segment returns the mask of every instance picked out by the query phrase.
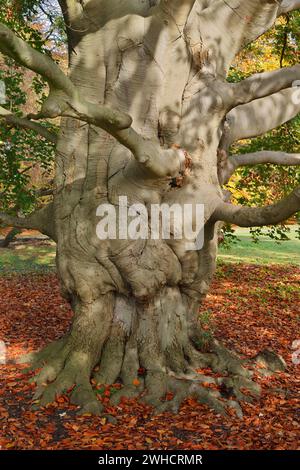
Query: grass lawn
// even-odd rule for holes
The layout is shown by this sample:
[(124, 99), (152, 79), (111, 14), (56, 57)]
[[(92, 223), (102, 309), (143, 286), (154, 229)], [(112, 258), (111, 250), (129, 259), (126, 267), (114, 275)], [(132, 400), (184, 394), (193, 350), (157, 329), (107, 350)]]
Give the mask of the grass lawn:
[(25, 272), (40, 271), (44, 272), (55, 268), (55, 243), (49, 243), (41, 245), (39, 244), (33, 244), (31, 245), (26, 243), (13, 246), (12, 248), (0, 248), (0, 273), (18, 272), (22, 273)]
[[(247, 229), (238, 228), (236, 232), (239, 240), (228, 249), (220, 247), (218, 260), (222, 263), (229, 263), (267, 264), (287, 264), (300, 265), (300, 240), (296, 238), (295, 228), (292, 229), (289, 235), (290, 240), (281, 242), (277, 242), (263, 236), (258, 243), (254, 243), (251, 238)], [(0, 248), (0, 273), (41, 271), (41, 272), (55, 269), (55, 243), (45, 242), (24, 243), (20, 240), (18, 244), (13, 245), (8, 249)]]
[(222, 262), (241, 262), (253, 264), (287, 264), (300, 265), (300, 240), (296, 238), (296, 227), (292, 227), (290, 233), (288, 234), (289, 240), (280, 242), (276, 242), (265, 236), (261, 237), (258, 243), (254, 243), (249, 233), (249, 229), (238, 228), (235, 233), (238, 237), (239, 240), (228, 249), (220, 247), (219, 254), (219, 260)]

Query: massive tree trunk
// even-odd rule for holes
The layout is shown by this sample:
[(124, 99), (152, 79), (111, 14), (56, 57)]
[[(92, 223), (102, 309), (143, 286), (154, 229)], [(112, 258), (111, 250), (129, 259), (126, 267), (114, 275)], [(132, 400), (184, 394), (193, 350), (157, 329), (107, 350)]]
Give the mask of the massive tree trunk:
[[(71, 392), (72, 401), (82, 406), (82, 410), (96, 413), (102, 411), (89, 382), (92, 376), (100, 383), (112, 384), (121, 379), (124, 386), (112, 399), (115, 403), (123, 396), (139, 396), (161, 410), (177, 410), (183, 399), (192, 395), (222, 413), (227, 405), (242, 413), (236, 400), (251, 399), (240, 390), (247, 387), (253, 395), (259, 393), (259, 388), (251, 379), (251, 372), (239, 358), (213, 339), (208, 344), (204, 341), (199, 319), (199, 310), (215, 272), (219, 221), (226, 220), (250, 226), (280, 221), (299, 209), (299, 190), (295, 190), (288, 200), (263, 209), (233, 208), (225, 201), (222, 184), (228, 175), (228, 134), (236, 132), (230, 110), (236, 107), (242, 112), (247, 103), (281, 92), (300, 76), (299, 67), (292, 68), (273, 76), (263, 74), (233, 85), (226, 82), (226, 75), (231, 62), (240, 48), (270, 27), (279, 12), (279, 2), (261, 1), (244, 2), (200, 1), (92, 0), (81, 2), (62, 0), (70, 42), (70, 83), (65, 81), (45, 64), (37, 62), (33, 53), (24, 58), (16, 45), (3, 47), (4, 52), (45, 76), (50, 84), (50, 97), (43, 109), (44, 115), (52, 117), (59, 114), (63, 116), (58, 142), (54, 201), (51, 207), (51, 220), (43, 215), (40, 226), (57, 241), (57, 268), (63, 294), (73, 306), (74, 319), (69, 333), (36, 355), (33, 360), (34, 368), (45, 364), (37, 378), (37, 397), (42, 405), (54, 400), (56, 395), (76, 385)], [(99, 220), (96, 214), (99, 205), (109, 203), (118, 208), (120, 196), (127, 196), (128, 205), (139, 203), (149, 208), (152, 204), (204, 204), (204, 245), (199, 251), (187, 251), (185, 239), (99, 240), (95, 231)], [(195, 372), (204, 367), (219, 373), (218, 378), (209, 378)], [(292, 105), (286, 120), (299, 112), (299, 107)], [(174, 400), (164, 401), (167, 392), (173, 392)], [(212, 382), (216, 387), (202, 387), (201, 382)], [(229, 397), (226, 405), (218, 387)], [(139, 369), (145, 371), (137, 383)]]

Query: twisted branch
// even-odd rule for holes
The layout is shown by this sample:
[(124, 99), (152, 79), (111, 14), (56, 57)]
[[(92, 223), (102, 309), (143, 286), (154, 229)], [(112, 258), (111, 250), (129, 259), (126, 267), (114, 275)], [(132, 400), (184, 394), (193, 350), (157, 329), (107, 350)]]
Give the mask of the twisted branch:
[(262, 207), (248, 207), (229, 204), (222, 201), (211, 218), (216, 221), (222, 221), (244, 227), (252, 227), (270, 225), (274, 225), (284, 221), (299, 211), (300, 211), (300, 185), (290, 194), (275, 204)]

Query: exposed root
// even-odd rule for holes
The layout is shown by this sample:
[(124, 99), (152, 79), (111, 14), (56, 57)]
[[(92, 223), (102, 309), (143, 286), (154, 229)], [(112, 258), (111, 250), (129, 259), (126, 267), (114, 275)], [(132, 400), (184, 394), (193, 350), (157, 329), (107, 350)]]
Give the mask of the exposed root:
[(41, 367), (41, 371), (30, 380), (38, 385), (34, 396), (34, 408), (41, 406), (45, 406), (55, 401), (58, 396), (69, 392), (71, 403), (80, 406), (80, 413), (102, 414), (104, 408), (97, 399), (90, 383), (91, 359), (88, 353), (74, 350), (68, 336), (50, 344), (39, 352), (21, 357), (18, 363), (29, 363), (31, 371)]
[[(145, 380), (145, 390), (141, 395), (141, 400), (155, 408), (156, 412), (160, 413), (166, 411), (177, 413), (183, 401), (189, 397), (193, 397), (201, 403), (209, 406), (219, 414), (226, 414), (230, 409), (235, 411), (237, 417), (242, 418), (243, 413), (239, 402), (251, 402), (260, 395), (260, 386), (251, 379), (253, 372), (245, 367), (246, 362), (228, 350), (218, 342), (214, 340), (209, 353), (202, 353), (198, 351), (189, 343), (185, 348), (185, 357), (190, 367), (180, 374), (169, 367), (168, 371), (148, 370)], [(118, 391), (112, 402), (118, 403), (122, 396), (135, 397), (141, 393), (141, 389), (128, 386)], [(222, 376), (213, 377), (197, 373), (194, 369), (211, 368), (215, 373), (222, 374)], [(170, 401), (164, 399), (169, 391), (174, 395)]]
[(167, 377), (165, 373), (158, 371), (147, 371), (147, 375), (145, 381), (145, 385), (147, 393), (142, 397), (142, 402), (149, 405), (153, 406), (158, 409), (161, 403), (161, 399), (164, 398), (168, 390)]
[(239, 401), (243, 401), (251, 403), (253, 402), (253, 398), (250, 396), (245, 394), (242, 390), (244, 389), (251, 393), (255, 397), (259, 397), (261, 391), (259, 385), (253, 381), (242, 376), (233, 376), (227, 377), (218, 378), (217, 382), (221, 387), (222, 392), (225, 397), (235, 396)]
[(28, 371), (37, 369), (41, 367), (48, 361), (54, 358), (61, 353), (67, 341), (68, 338), (64, 337), (52, 342), (44, 348), (39, 351), (23, 355), (15, 361), (19, 364), (30, 364)]
[(144, 384), (141, 384), (141, 385), (137, 387), (133, 385), (128, 385), (117, 391), (113, 394), (110, 400), (111, 404), (113, 405), (117, 405), (121, 402), (122, 398), (133, 399), (133, 398), (137, 398), (141, 393), (144, 387)]
[(115, 383), (118, 378), (120, 374), (123, 360), (124, 352), (124, 348), (125, 338), (120, 335), (112, 334), (111, 338), (108, 341), (104, 348), (101, 358), (99, 369), (94, 375), (95, 381), (99, 384), (105, 384), (110, 385)]
[[(130, 398), (138, 398), (143, 402), (154, 407), (157, 414), (167, 411), (177, 413), (185, 398), (192, 397), (215, 410), (219, 414), (226, 414), (229, 409), (234, 409), (238, 417), (242, 418), (242, 410), (238, 402), (252, 402), (254, 398), (259, 396), (261, 387), (251, 379), (252, 372), (244, 367), (244, 361), (215, 341), (210, 353), (202, 353), (198, 351), (189, 343), (185, 349), (185, 359), (189, 366), (181, 373), (167, 369), (146, 370), (145, 379), (140, 378), (136, 385), (133, 380), (137, 378), (138, 360), (138, 353), (134, 341), (129, 341), (126, 345), (125, 352), (121, 353), (121, 348), (117, 349), (118, 354), (117, 361), (111, 361), (108, 354), (104, 353), (100, 363), (100, 369), (96, 377), (100, 378), (102, 384), (113, 383), (119, 375), (124, 377), (124, 387), (112, 394), (111, 404), (118, 405), (123, 397)], [(25, 358), (31, 360), (34, 368), (45, 364), (34, 380), (38, 386), (34, 397), (35, 405), (44, 406), (54, 401), (58, 395), (69, 393), (71, 403), (81, 407), (80, 413), (103, 414), (104, 410), (103, 405), (98, 400), (90, 382), (91, 367), (91, 359), (87, 353), (74, 351), (66, 338), (53, 343), (35, 355)], [(197, 373), (194, 369), (209, 368), (223, 376), (213, 377)], [(169, 391), (174, 397), (170, 400), (165, 399)]]
[(252, 372), (244, 366), (248, 363), (247, 362), (238, 357), (234, 352), (230, 351), (216, 340), (213, 340), (210, 346), (210, 352), (203, 353), (197, 350), (190, 344), (186, 347), (186, 354), (188, 357), (191, 365), (196, 368), (204, 368), (209, 367), (216, 373), (226, 373), (240, 376), (248, 378), (252, 377)]
[(75, 387), (71, 394), (71, 402), (81, 407), (78, 414), (90, 413), (94, 415), (98, 415), (102, 414), (103, 410), (103, 406), (95, 396), (95, 394), (91, 386), (90, 382), (88, 378), (83, 378), (83, 379), (79, 377), (79, 380), (77, 379)]
[(127, 385), (132, 386), (133, 382), (137, 377), (137, 372), (140, 366), (136, 341), (135, 341), (134, 337), (130, 337), (130, 338), (126, 345), (124, 357), (120, 377), (122, 381), (125, 386)]
[[(242, 418), (243, 414), (241, 408), (237, 402), (233, 400), (225, 400), (219, 390), (217, 390), (217, 381), (211, 378), (208, 378), (204, 376), (192, 377), (194, 378), (184, 377), (185, 378), (168, 377), (167, 382), (168, 392), (173, 393), (173, 398), (170, 400), (166, 400), (156, 405), (156, 413), (169, 412), (178, 413), (180, 407), (184, 400), (190, 397), (195, 398), (199, 403), (204, 404), (215, 410), (219, 414), (226, 415), (227, 408), (234, 408), (238, 417)], [(206, 382), (208, 380), (212, 387), (203, 386), (203, 382)], [(215, 384), (216, 388), (212, 388)]]
[(68, 355), (64, 362), (60, 357), (47, 363), (39, 374), (34, 378), (37, 385), (36, 393), (34, 397), (35, 405), (45, 406), (55, 401), (56, 397), (63, 394), (70, 393), (70, 402), (80, 407), (80, 413), (102, 414), (103, 410), (102, 404), (98, 401), (90, 383), (89, 364), (89, 359), (85, 353), (79, 352), (73, 352)]
[[(284, 361), (271, 352), (265, 352), (258, 355), (251, 361), (243, 360), (214, 339), (211, 343), (210, 351), (204, 353), (197, 350), (187, 336), (179, 336), (175, 334), (179, 328), (182, 317), (177, 317), (178, 327), (173, 336), (178, 339), (170, 342), (168, 336), (168, 323), (165, 318), (165, 334), (157, 335), (159, 306), (155, 304), (144, 308), (140, 315), (138, 327), (131, 330), (131, 334), (115, 322), (109, 336), (97, 348), (100, 328), (96, 331), (96, 335), (91, 335), (82, 340), (80, 335), (74, 338), (72, 332), (66, 337), (54, 342), (38, 353), (23, 357), (20, 362), (31, 362), (32, 369), (43, 367), (34, 380), (38, 386), (34, 397), (35, 405), (44, 406), (55, 401), (57, 396), (69, 393), (71, 403), (80, 407), (80, 413), (90, 413), (96, 415), (104, 415), (104, 407), (93, 390), (90, 380), (94, 366), (98, 363), (99, 367), (94, 377), (98, 383), (110, 385), (121, 379), (124, 387), (111, 394), (111, 405), (118, 405), (123, 397), (131, 399), (136, 398), (145, 403), (154, 407), (156, 413), (169, 412), (177, 413), (184, 400), (191, 397), (215, 410), (219, 414), (226, 415), (230, 410), (234, 410), (237, 416), (242, 418), (243, 414), (239, 402), (251, 402), (260, 395), (260, 386), (252, 380), (251, 366), (262, 366), (265, 371), (273, 372), (284, 367)], [(173, 309), (178, 312), (178, 300), (173, 291)], [(199, 369), (211, 369), (214, 374), (198, 373)], [(141, 367), (145, 372), (145, 376), (138, 379), (138, 371)], [(93, 314), (97, 315), (98, 310), (94, 309)], [(166, 398), (172, 393), (172, 400)], [(90, 323), (90, 332), (94, 331)]]
[(280, 371), (284, 371), (286, 368), (286, 364), (283, 358), (272, 351), (265, 349), (255, 356), (251, 361), (255, 363), (260, 370), (264, 375), (271, 375), (275, 372)]
[[(214, 367), (217, 372), (223, 371), (223, 375), (214, 377), (198, 373), (191, 367), (187, 372), (177, 373), (167, 370), (147, 370), (145, 379), (139, 377), (139, 383), (128, 382), (119, 390), (113, 393), (110, 400), (112, 405), (118, 405), (123, 397), (131, 399), (136, 398), (145, 403), (154, 407), (156, 413), (169, 412), (177, 413), (184, 400), (190, 397), (195, 398), (199, 403), (207, 405), (219, 414), (226, 415), (229, 410), (234, 410), (240, 419), (243, 415), (239, 402), (251, 402), (260, 395), (260, 386), (251, 379), (251, 371), (245, 368), (242, 361), (227, 351), (225, 355), (223, 346), (217, 345), (215, 352), (203, 354), (189, 347), (189, 359), (193, 358), (193, 366), (198, 362), (197, 367)], [(54, 401), (58, 395), (69, 393), (71, 403), (81, 407), (80, 413), (90, 413), (98, 415), (104, 413), (104, 407), (98, 400), (90, 382), (90, 374), (91, 370), (89, 357), (86, 353), (70, 351), (66, 342), (63, 347), (47, 348), (48, 356), (46, 363), (34, 380), (38, 384), (34, 398), (35, 405), (44, 406)], [(39, 357), (45, 361), (46, 356), (45, 349)], [(57, 356), (53, 357), (55, 349), (61, 351)], [(169, 393), (173, 395), (173, 399), (165, 400)], [(136, 363), (135, 364), (135, 377), (137, 376)], [(136, 351), (131, 347), (130, 352)]]
[[(123, 398), (134, 398), (141, 397), (141, 401), (149, 405), (153, 406), (156, 414), (167, 412), (178, 413), (180, 407), (185, 399), (192, 397), (199, 401), (199, 403), (207, 405), (221, 415), (226, 415), (229, 409), (233, 409), (239, 418), (243, 418), (243, 412), (238, 402), (232, 399), (225, 399), (220, 391), (217, 389), (218, 383), (217, 379), (214, 379), (203, 376), (198, 376), (198, 378), (178, 378), (165, 375), (163, 382), (164, 386), (159, 388), (158, 392), (154, 393), (154, 387), (150, 392), (143, 390), (143, 383), (138, 387), (130, 386), (126, 386), (114, 393), (110, 400), (112, 405), (118, 405)], [(211, 384), (216, 386), (216, 388), (204, 387), (202, 383), (209, 380)], [(173, 396), (172, 400), (165, 400), (166, 394), (161, 392), (171, 392)], [(152, 387), (155, 385), (153, 381)], [(152, 381), (149, 379), (148, 383)]]
[(212, 358), (211, 367), (215, 372), (222, 372), (226, 371), (230, 374), (237, 375), (244, 377), (250, 377), (250, 372), (244, 367), (243, 362), (239, 357), (219, 343), (218, 341), (214, 340), (212, 346), (212, 350), (213, 354)]

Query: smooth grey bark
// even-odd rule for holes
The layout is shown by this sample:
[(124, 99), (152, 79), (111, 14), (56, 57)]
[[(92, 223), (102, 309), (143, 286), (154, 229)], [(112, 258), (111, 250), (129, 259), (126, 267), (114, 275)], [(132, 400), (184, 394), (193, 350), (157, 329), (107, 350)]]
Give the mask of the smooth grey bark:
[(232, 110), (227, 114), (220, 145), (221, 148), (228, 151), (232, 143), (239, 140), (255, 137), (262, 135), (292, 119), (300, 112), (299, 87), (290, 87), (266, 97), (254, 100), (250, 103), (238, 106)]
[[(68, 77), (54, 64), (17, 38), (4, 26), (0, 26), (0, 50), (46, 78), (50, 87), (49, 98), (37, 118), (63, 116), (58, 140), (54, 198), (52, 216), (45, 217), (47, 209), (25, 221), (0, 215), (2, 220), (24, 226), (32, 224), (49, 233), (57, 240), (57, 267), (63, 295), (69, 300), (74, 311), (74, 319), (69, 333), (31, 358), (34, 368), (45, 364), (37, 378), (36, 397), (42, 405), (54, 400), (56, 395), (76, 385), (71, 394), (72, 401), (81, 406), (83, 411), (103, 412), (90, 385), (90, 378), (93, 374), (98, 383), (112, 383), (121, 378), (124, 388), (112, 398), (116, 404), (122, 395), (139, 396), (159, 409), (176, 411), (185, 397), (192, 395), (223, 413), (227, 406), (234, 408), (239, 416), (243, 414), (237, 401), (229, 399), (225, 404), (219, 392), (200, 386), (209, 380), (232, 391), (238, 401), (248, 398), (240, 390), (246, 386), (254, 395), (260, 392), (241, 360), (213, 339), (205, 350), (199, 318), (199, 307), (208, 290), (215, 270), (219, 220), (228, 220), (228, 203), (225, 212), (218, 154), (224, 148), (225, 122), (238, 110), (256, 103), (261, 97), (288, 87), (299, 74), (298, 67), (268, 78), (267, 87), (264, 75), (235, 86), (225, 81), (228, 69), (235, 55), (245, 42), (275, 21), (280, 2), (270, 1), (168, 0), (156, 1), (134, 0), (88, 0), (84, 2), (61, 0), (70, 42), (70, 63)], [(199, 252), (186, 250), (186, 240), (116, 240), (100, 241), (96, 234), (97, 206), (108, 202), (118, 208), (118, 196), (127, 196), (129, 204), (205, 204), (204, 246)], [(195, 368), (210, 367), (224, 376), (215, 379), (196, 374)], [(141, 367), (146, 374), (136, 386), (137, 372)], [(167, 391), (174, 392), (174, 401), (163, 401)], [(243, 132), (236, 121), (234, 134), (235, 138)], [(251, 103), (232, 110), (238, 103)], [(284, 117), (290, 120), (291, 111)]]
[(252, 207), (236, 206), (224, 203), (218, 207), (213, 216), (216, 220), (220, 220), (244, 227), (248, 227), (263, 226), (269, 224), (279, 224), (282, 220), (286, 220), (291, 216), (300, 210), (300, 187), (298, 187), (288, 196), (277, 203), (272, 205), (260, 208), (256, 207)]

